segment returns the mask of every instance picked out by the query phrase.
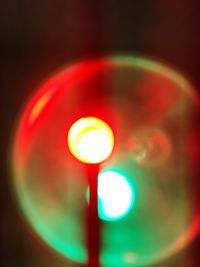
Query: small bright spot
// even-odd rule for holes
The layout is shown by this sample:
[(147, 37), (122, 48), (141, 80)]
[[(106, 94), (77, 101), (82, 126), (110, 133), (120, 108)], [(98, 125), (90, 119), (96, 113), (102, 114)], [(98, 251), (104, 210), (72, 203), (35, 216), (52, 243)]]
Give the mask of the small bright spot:
[(124, 254), (124, 260), (128, 263), (132, 263), (137, 259), (137, 255), (135, 253), (131, 252), (127, 252), (125, 253)]
[(40, 98), (36, 100), (35, 104), (34, 104), (30, 113), (29, 119), (29, 123), (30, 125), (34, 123), (37, 118), (39, 117), (43, 110), (46, 106), (53, 95), (54, 89), (56, 88), (51, 88), (51, 90), (49, 90), (43, 94)]
[(93, 117), (88, 117), (86, 118), (82, 118), (75, 122), (71, 127), (68, 134), (68, 142), (69, 148), (72, 154), (79, 160), (86, 163), (93, 163), (91, 164), (99, 163), (103, 161), (109, 157), (113, 149), (114, 143), (114, 138), (113, 133), (110, 127), (103, 121), (97, 118)]

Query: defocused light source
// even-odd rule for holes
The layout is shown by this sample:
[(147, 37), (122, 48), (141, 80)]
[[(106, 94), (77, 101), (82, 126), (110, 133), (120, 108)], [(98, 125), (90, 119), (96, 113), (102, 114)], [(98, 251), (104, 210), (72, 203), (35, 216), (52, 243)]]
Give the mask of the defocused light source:
[[(199, 234), (200, 224), (200, 213), (198, 205), (200, 198), (198, 183), (200, 170), (200, 129), (199, 125), (200, 111), (199, 100), (195, 90), (181, 74), (157, 61), (139, 56), (116, 55), (82, 62), (67, 67), (40, 86), (34, 96), (27, 104), (17, 126), (10, 158), (13, 177), (13, 184), (20, 207), (33, 229), (50, 247), (63, 256), (84, 266), (89, 266), (89, 259), (98, 259), (103, 267), (121, 267), (157, 265), (162, 260), (166, 260), (182, 249)], [(84, 112), (79, 117), (73, 118), (77, 112)], [(114, 123), (114, 141), (111, 127)], [(87, 196), (88, 206), (86, 205), (85, 194), (88, 190)], [(80, 165), (73, 157), (84, 163)], [(97, 118), (90, 118), (101, 112)], [(95, 263), (90, 266), (99, 266)], [(110, 125), (106, 118), (110, 119)]]
[[(98, 213), (100, 218), (105, 221), (115, 221), (121, 219), (129, 213), (135, 201), (135, 190), (129, 181), (128, 177), (127, 177), (118, 170), (104, 170), (99, 173), (98, 178)], [(89, 204), (89, 197), (90, 191), (87, 187), (86, 196), (86, 200)]]
[(107, 170), (100, 173), (98, 179), (99, 182), (98, 187), (99, 209), (99, 214), (100, 218), (104, 220), (111, 221), (120, 219), (126, 215), (127, 215), (131, 208), (135, 200), (135, 193), (134, 189), (128, 181), (128, 180), (124, 175), (117, 171), (113, 170)]
[(99, 163), (103, 161), (109, 157), (113, 149), (114, 143), (114, 138), (113, 133), (110, 127), (103, 121), (97, 118), (93, 117), (85, 117), (87, 118), (82, 118), (75, 122), (71, 127), (68, 134), (68, 142), (69, 148), (71, 152), (76, 158), (82, 162), (87, 163), (94, 164)]

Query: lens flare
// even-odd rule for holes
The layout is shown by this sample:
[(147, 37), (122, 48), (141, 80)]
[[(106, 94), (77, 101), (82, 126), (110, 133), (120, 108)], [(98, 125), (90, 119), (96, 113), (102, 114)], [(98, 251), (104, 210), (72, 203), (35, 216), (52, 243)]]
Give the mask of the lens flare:
[(88, 117), (86, 118), (82, 118), (75, 122), (71, 127), (68, 134), (68, 142), (69, 148), (71, 152), (76, 158), (82, 162), (87, 163), (94, 164), (99, 163), (103, 161), (109, 157), (113, 149), (114, 143), (114, 138), (113, 133), (110, 127), (103, 121), (97, 118), (93, 117)]

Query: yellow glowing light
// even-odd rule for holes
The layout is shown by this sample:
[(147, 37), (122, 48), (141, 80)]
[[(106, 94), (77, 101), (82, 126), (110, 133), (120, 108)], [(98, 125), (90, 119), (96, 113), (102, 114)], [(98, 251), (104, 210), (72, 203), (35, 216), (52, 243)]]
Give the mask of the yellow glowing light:
[(103, 161), (109, 157), (113, 149), (114, 143), (114, 136), (112, 131), (110, 127), (103, 121), (97, 118), (93, 117), (85, 117), (87, 118), (82, 118), (75, 122), (71, 127), (68, 134), (68, 142), (69, 148), (71, 152), (76, 158), (82, 162), (87, 163), (94, 164), (99, 163)]

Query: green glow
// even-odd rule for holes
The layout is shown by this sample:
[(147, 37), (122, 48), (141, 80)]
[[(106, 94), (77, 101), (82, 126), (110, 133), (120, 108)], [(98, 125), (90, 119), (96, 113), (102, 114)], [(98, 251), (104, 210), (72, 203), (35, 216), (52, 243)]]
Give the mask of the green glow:
[[(24, 184), (19, 182), (15, 185), (17, 196), (20, 200), (21, 207), (29, 222), (32, 226), (38, 235), (52, 248), (62, 255), (73, 261), (81, 263), (87, 263), (87, 251), (84, 242), (81, 242), (80, 235), (76, 235), (80, 230), (82, 223), (74, 218), (73, 213), (69, 212), (74, 208), (68, 209), (65, 215), (65, 210), (59, 208), (49, 216), (42, 211), (41, 206), (42, 201), (34, 201), (35, 197), (33, 191)], [(16, 177), (24, 178), (23, 176), (19, 171), (15, 170)], [(69, 197), (71, 199), (73, 194), (72, 191)]]
[(100, 218), (104, 220), (111, 221), (118, 220), (124, 217), (129, 212), (132, 207), (135, 200), (135, 193), (134, 189), (131, 185), (127, 178), (119, 172), (112, 170), (107, 170), (100, 173), (99, 176), (98, 194), (99, 200), (99, 214)]
[[(104, 170), (104, 171), (100, 172), (98, 179), (98, 208), (99, 218), (105, 221), (115, 221), (121, 219), (127, 215), (133, 206), (135, 201), (135, 192), (134, 188), (130, 182), (128, 177), (120, 171), (114, 169)], [(86, 192), (86, 199), (89, 204), (89, 187)]]

